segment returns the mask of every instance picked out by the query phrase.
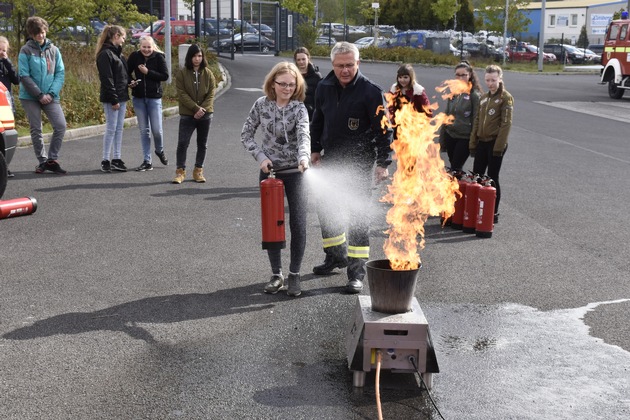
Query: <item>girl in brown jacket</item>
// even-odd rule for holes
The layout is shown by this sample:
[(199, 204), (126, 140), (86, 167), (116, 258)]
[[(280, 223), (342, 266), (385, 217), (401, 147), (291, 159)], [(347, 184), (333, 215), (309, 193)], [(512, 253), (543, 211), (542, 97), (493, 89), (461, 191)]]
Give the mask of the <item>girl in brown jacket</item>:
[(504, 87), (502, 76), (502, 69), (496, 65), (490, 65), (486, 67), (484, 79), (489, 91), (480, 98), (479, 110), (474, 121), (469, 144), (470, 155), (474, 157), (473, 172), (479, 175), (487, 174), (495, 182), (496, 196), (494, 222), (498, 222), (498, 211), (501, 194), (499, 179), (499, 174), (503, 158), (507, 149), (509, 132), (511, 127), (514, 101), (512, 96)]

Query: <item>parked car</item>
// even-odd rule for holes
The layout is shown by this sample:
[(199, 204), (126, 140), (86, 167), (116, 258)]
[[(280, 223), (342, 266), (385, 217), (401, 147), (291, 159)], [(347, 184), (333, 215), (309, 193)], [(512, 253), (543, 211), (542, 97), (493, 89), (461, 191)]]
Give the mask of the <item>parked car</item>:
[(572, 64), (580, 64), (584, 62), (584, 54), (579, 50), (573, 46), (565, 44), (545, 44), (543, 48), (545, 53), (551, 53), (555, 55), (558, 60)]
[(392, 37), (387, 43), (387, 48), (404, 47), (410, 47), (414, 48), (423, 49), (425, 44), (426, 31), (407, 31), (405, 32), (399, 32)]
[(244, 33), (246, 34), (238, 34), (234, 35), (234, 41), (231, 37), (212, 42), (214, 47), (218, 52), (227, 51), (231, 51), (235, 52), (240, 50), (247, 51), (259, 51), (265, 53), (267, 53), (275, 47), (275, 42), (272, 40), (260, 34)]
[[(373, 37), (363, 37), (354, 42), (358, 49), (367, 48), (365, 47), (373, 46), (375, 38)], [(383, 37), (378, 37), (376, 44), (376, 46), (380, 47), (387, 43), (387, 39)]]
[(318, 36), (315, 42), (316, 45), (326, 45), (330, 46), (334, 45), (337, 41), (334, 37), (324, 36)]
[[(508, 60), (513, 62), (522, 61), (537, 62), (539, 54), (539, 50), (536, 46), (525, 43), (518, 43), (517, 45), (513, 45), (508, 47), (506, 51)], [(547, 53), (543, 52), (543, 62), (548, 63), (553, 62), (557, 60), (556, 56), (552, 53)]]
[(235, 33), (248, 33), (257, 34), (258, 32), (255, 26), (252, 25), (245, 20), (235, 19), (232, 22), (232, 19), (222, 19), (221, 21), (227, 29), (231, 30)]
[(602, 44), (590, 44), (588, 47), (588, 49), (592, 51), (596, 54), (599, 54), (601, 59), (601, 55), (603, 54), (604, 49), (604, 45)]
[(204, 21), (204, 35), (214, 36), (218, 35), (223, 36), (231, 35), (231, 30), (227, 28), (226, 22), (222, 21), (217, 21), (216, 18), (205, 18)]
[(469, 56), (470, 58), (470, 53), (466, 50), (459, 49), (454, 46), (451, 44), (449, 44), (450, 50), (450, 51), (454, 56), (461, 57), (466, 60)]
[[(195, 42), (195, 23), (191, 20), (174, 20), (170, 22), (171, 34), (171, 45), (176, 46), (182, 44)], [(132, 44), (138, 44), (141, 37), (153, 34), (153, 38), (157, 41), (164, 41), (165, 33), (165, 20), (159, 20), (152, 24), (154, 25), (147, 27), (144, 31), (132, 35), (130, 42)]]
[(593, 51), (589, 49), (582, 49), (584, 50), (580, 50), (584, 53), (585, 57), (585, 61), (592, 64), (601, 64), (602, 58), (601, 59), (601, 54), (598, 54)]
[(274, 29), (269, 26), (265, 24), (260, 23), (260, 24), (256, 23), (251, 25), (258, 30), (261, 34), (269, 38), (273, 38), (274, 34)]
[(17, 145), (18, 138), (18, 134), (15, 128), (15, 122), (10, 97), (7, 88), (0, 82), (0, 199), (3, 195), (5, 190), (8, 177), (8, 166), (12, 159)]

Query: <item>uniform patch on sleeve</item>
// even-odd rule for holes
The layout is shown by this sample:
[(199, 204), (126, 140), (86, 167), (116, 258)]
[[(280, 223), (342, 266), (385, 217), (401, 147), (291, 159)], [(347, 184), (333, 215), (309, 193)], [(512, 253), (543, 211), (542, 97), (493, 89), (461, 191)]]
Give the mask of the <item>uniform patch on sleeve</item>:
[(348, 128), (351, 130), (357, 130), (359, 127), (359, 121), (361, 121), (357, 118), (349, 118), (348, 121)]

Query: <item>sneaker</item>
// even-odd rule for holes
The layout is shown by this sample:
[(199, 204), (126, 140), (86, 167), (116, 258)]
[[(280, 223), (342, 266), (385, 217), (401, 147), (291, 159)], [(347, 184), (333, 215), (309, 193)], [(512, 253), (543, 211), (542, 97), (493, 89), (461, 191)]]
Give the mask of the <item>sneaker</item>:
[(107, 173), (111, 173), (111, 165), (109, 160), (103, 160), (101, 163), (101, 171)]
[(289, 273), (288, 279), (289, 285), (288, 283), (287, 295), (295, 297), (300, 296), (301, 292), (300, 281), (300, 274)]
[(143, 161), (143, 162), (140, 166), (135, 169), (137, 171), (151, 171), (153, 168), (151, 163), (147, 161)]
[(46, 162), (41, 162), (35, 169), (35, 173), (40, 174), (44, 173), (46, 169)]
[(113, 159), (111, 162), (111, 166), (112, 170), (124, 172), (128, 171), (127, 170), (127, 168), (124, 163), (121, 159)]
[(7, 177), (10, 178), (14, 177), (15, 175), (9, 170), (7, 170)]
[(68, 172), (67, 171), (61, 168), (57, 160), (48, 160), (45, 164), (45, 170), (58, 174), (65, 174)]
[(160, 152), (156, 152), (158, 151), (155, 152), (158, 157), (159, 158), (161, 163), (166, 166), (168, 165), (168, 160), (165, 155), (164, 151)]
[(348, 282), (345, 289), (346, 293), (351, 294), (357, 294), (361, 292), (363, 288), (363, 283), (361, 280), (357, 279), (353, 279)]
[(284, 283), (284, 277), (280, 274), (273, 274), (268, 284), (264, 287), (264, 293), (275, 294), (283, 287)]

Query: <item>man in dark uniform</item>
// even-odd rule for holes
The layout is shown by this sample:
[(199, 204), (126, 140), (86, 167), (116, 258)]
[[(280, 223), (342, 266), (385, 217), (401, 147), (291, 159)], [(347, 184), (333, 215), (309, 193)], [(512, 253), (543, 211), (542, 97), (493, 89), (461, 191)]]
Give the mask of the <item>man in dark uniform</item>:
[[(347, 293), (359, 293), (362, 289), (366, 270), (365, 265), (369, 256), (369, 218), (366, 203), (370, 196), (372, 180), (372, 169), (376, 161), (374, 176), (376, 183), (388, 178), (388, 167), (391, 162), (392, 129), (382, 127), (382, 121), (385, 116), (386, 103), (381, 88), (362, 75), (359, 70), (359, 51), (353, 43), (339, 42), (332, 48), (331, 57), (333, 69), (318, 85), (315, 96), (315, 109), (311, 126), (311, 161), (314, 166), (321, 165), (323, 169), (334, 168), (334, 171), (323, 171), (327, 183), (338, 188), (348, 188), (353, 194), (341, 198), (328, 193), (318, 194), (318, 214), (322, 231), (323, 245), (326, 256), (324, 263), (313, 268), (314, 274), (323, 275), (331, 273), (334, 269), (347, 267), (348, 282), (346, 288)], [(346, 211), (348, 222), (348, 237), (346, 242), (345, 226), (339, 207)]]

